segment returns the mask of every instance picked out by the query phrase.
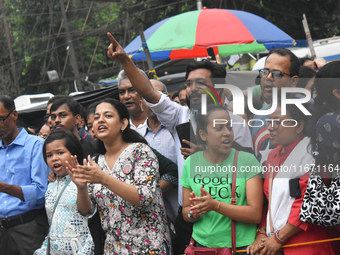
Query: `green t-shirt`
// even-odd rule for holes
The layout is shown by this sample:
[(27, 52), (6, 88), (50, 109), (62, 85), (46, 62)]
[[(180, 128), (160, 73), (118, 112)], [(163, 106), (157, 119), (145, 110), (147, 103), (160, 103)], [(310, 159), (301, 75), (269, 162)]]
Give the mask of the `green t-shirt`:
[[(194, 191), (197, 197), (200, 195), (200, 186), (204, 187), (210, 194), (213, 198), (222, 202), (230, 204), (232, 176), (232, 169), (235, 153), (233, 148), (231, 153), (225, 161), (219, 164), (213, 164), (205, 160), (202, 150), (188, 157), (184, 164), (182, 176), (180, 182), (183, 186)], [(202, 245), (208, 247), (231, 247), (231, 220), (227, 217), (214, 211), (210, 211), (209, 213), (202, 215), (199, 221), (195, 222), (192, 235), (195, 240)], [(246, 205), (246, 181), (260, 173), (262, 169), (260, 164), (252, 154), (240, 151), (237, 161), (236, 192), (237, 205)], [(252, 244), (254, 240), (257, 226), (254, 224), (240, 222), (236, 222), (236, 246), (240, 247)]]

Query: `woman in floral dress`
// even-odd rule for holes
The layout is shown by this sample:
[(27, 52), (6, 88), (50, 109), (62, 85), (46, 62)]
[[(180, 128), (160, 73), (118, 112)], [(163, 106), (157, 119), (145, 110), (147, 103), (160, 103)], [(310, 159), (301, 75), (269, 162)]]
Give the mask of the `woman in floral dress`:
[(169, 248), (171, 247), (169, 231), (167, 225), (163, 201), (160, 187), (158, 183), (159, 175), (156, 157), (143, 138), (136, 132), (130, 129), (129, 114), (125, 105), (114, 99), (105, 99), (97, 105), (94, 117), (93, 127), (98, 139), (98, 156), (93, 159), (84, 160), (84, 165), (73, 168), (69, 172), (78, 189), (78, 196), (77, 203), (78, 209), (82, 214), (86, 215), (94, 209), (96, 203), (99, 209), (103, 228), (106, 234), (105, 249), (104, 254), (170, 254)]

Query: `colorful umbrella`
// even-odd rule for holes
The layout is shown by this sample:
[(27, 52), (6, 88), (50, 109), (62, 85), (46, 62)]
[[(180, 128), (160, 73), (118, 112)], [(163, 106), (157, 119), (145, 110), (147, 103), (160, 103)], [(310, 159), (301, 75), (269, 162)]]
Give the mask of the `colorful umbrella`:
[[(293, 46), (295, 42), (291, 37), (274, 25), (261, 17), (244, 11), (221, 9), (203, 9), (184, 13), (168, 18), (157, 23), (144, 31), (147, 45), (151, 54), (152, 60), (179, 59), (203, 57), (207, 57), (207, 47), (213, 47), (215, 54), (222, 56), (226, 56), (236, 54), (257, 52), (272, 48)], [(140, 36), (137, 36), (124, 50), (136, 61), (146, 60), (142, 47)]]

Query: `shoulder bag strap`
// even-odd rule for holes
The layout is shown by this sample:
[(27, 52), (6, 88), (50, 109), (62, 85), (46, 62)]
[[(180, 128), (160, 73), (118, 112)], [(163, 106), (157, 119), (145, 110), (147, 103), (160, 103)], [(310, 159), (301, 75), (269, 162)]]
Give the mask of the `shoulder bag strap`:
[[(236, 196), (236, 182), (237, 166), (237, 162), (239, 151), (235, 151), (234, 160), (235, 171), (233, 171), (232, 180), (232, 188), (231, 203), (232, 205), (236, 205), (237, 201)], [(231, 220), (232, 236), (232, 253), (234, 254), (236, 250), (236, 224), (234, 220)]]
[(270, 229), (270, 233), (273, 234), (274, 234), (274, 230), (272, 218), (271, 211), (271, 205), (272, 195), (273, 179), (273, 175), (274, 175), (273, 171), (271, 171), (269, 180), (268, 191), (268, 198), (269, 196), (268, 203), (268, 208)]
[(54, 204), (53, 210), (52, 212), (51, 223), (54, 215), (54, 213), (61, 197), (66, 188), (69, 184), (71, 182), (71, 178), (69, 178), (66, 182), (63, 188), (59, 194)]
[[(61, 197), (66, 188), (69, 184), (71, 182), (71, 178), (69, 178), (66, 182), (63, 188), (59, 194), (54, 204), (52, 212), (51, 220), (51, 224), (52, 226), (52, 222), (54, 214), (55, 211)], [(50, 230), (47, 237), (48, 244), (47, 242), (47, 246), (46, 253), (48, 255), (50, 254)]]

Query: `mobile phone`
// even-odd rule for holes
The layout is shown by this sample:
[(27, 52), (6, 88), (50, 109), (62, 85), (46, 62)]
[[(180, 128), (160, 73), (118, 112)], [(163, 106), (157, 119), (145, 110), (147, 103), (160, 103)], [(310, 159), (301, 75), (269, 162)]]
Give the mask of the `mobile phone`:
[(298, 178), (294, 178), (296, 179), (290, 179), (289, 182), (290, 196), (293, 197), (297, 198), (301, 198), (301, 190), (299, 182), (300, 179)]
[(208, 48), (207, 49), (208, 54), (211, 58), (211, 60), (215, 60), (216, 62), (216, 58), (213, 48), (210, 47)]
[(191, 125), (190, 122), (185, 122), (187, 123), (180, 124), (176, 126), (176, 130), (181, 143), (181, 146), (184, 148), (190, 148), (190, 146), (185, 143), (182, 142), (183, 138), (184, 139), (191, 142), (195, 144), (197, 144), (196, 138)]

